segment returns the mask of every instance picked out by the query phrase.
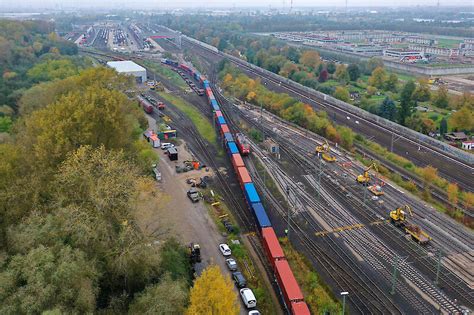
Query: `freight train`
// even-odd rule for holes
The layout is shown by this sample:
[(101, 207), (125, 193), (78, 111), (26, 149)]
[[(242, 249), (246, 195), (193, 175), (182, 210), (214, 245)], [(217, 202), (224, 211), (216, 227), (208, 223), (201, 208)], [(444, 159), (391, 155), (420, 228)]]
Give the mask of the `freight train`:
[[(223, 139), (225, 149), (231, 161), (234, 170), (236, 174), (246, 202), (256, 221), (266, 255), (269, 261), (278, 284), (283, 301), (288, 311), (294, 315), (309, 315), (310, 311), (305, 301), (301, 290), (287, 261), (271, 223), (258, 193), (246, 167), (243, 161), (242, 156), (249, 153), (245, 150), (239, 152), (239, 146), (234, 138), (222, 113), (219, 105), (211, 89), (209, 81), (201, 74), (191, 67), (163, 58), (162, 63), (175, 67), (187, 72), (202, 84), (210, 106), (214, 114), (213, 116), (220, 135)], [(236, 136), (238, 139), (241, 135)]]

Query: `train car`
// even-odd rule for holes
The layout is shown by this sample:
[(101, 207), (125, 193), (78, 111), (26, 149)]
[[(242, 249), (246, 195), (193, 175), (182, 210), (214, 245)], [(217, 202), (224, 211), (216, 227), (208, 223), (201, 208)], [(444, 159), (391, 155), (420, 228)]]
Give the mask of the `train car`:
[(227, 124), (224, 118), (225, 117), (217, 117), (216, 121), (219, 126), (226, 124)]
[(222, 124), (220, 127), (219, 132), (220, 130), (220, 136), (224, 136), (225, 133), (230, 133), (230, 131), (227, 124)]
[(260, 231), (264, 228), (271, 227), (271, 223), (263, 206), (261, 203), (255, 203), (251, 205), (252, 213), (253, 213), (257, 223), (259, 231)]
[[(227, 132), (228, 133), (224, 133), (224, 139), (226, 143), (229, 142), (234, 142), (234, 141), (233, 137), (231, 133)], [(226, 124), (225, 126), (227, 126)]]
[(209, 81), (207, 80), (203, 80), (203, 85), (204, 89), (206, 89), (210, 87)]
[(221, 117), (223, 117), (222, 113), (219, 109), (219, 111), (215, 111), (214, 116), (214, 118)]
[(291, 302), (291, 308), (290, 306), (291, 314), (294, 315), (311, 315), (308, 306), (305, 302), (301, 301), (299, 302)]
[(279, 260), (275, 261), (275, 265), (274, 272), (279, 284), (280, 289), (282, 292), (283, 297), (286, 304), (287, 308), (290, 308), (292, 302), (300, 302), (304, 301), (304, 298), (300, 288), (286, 259), (284, 260)]
[(236, 136), (236, 143), (238, 147), (241, 154), (245, 156), (249, 154), (250, 152), (250, 144), (246, 137), (241, 133), (238, 133), (234, 136)]
[(282, 248), (281, 247), (277, 237), (272, 227), (265, 227), (261, 229), (263, 244), (267, 257), (271, 264), (274, 269), (275, 267), (275, 262), (279, 260), (286, 259)]
[(246, 167), (245, 166), (243, 167), (239, 167), (237, 170), (237, 176), (239, 181), (241, 185), (241, 187), (244, 187), (244, 185), (252, 182), (251, 178), (248, 172)]
[(181, 64), (177, 67), (189, 73), (191, 73), (191, 68), (186, 65), (182, 64)]
[(237, 173), (237, 169), (240, 167), (244, 167), (245, 165), (242, 158), (240, 154), (232, 154), (231, 158), (231, 162), (233, 166), (235, 173)]
[(146, 113), (151, 114), (153, 113), (153, 105), (148, 101), (144, 98), (140, 96), (137, 96), (138, 99), (141, 106)]
[(244, 192), (245, 198), (249, 206), (250, 206), (254, 203), (260, 203), (261, 201), (259, 196), (257, 192), (253, 183), (248, 183), (244, 185)]
[(200, 73), (196, 71), (193, 75), (195, 80), (200, 81), (201, 74)]
[(239, 154), (238, 148), (237, 147), (235, 143), (236, 142), (228, 142), (226, 145), (227, 151), (229, 155), (238, 154)]

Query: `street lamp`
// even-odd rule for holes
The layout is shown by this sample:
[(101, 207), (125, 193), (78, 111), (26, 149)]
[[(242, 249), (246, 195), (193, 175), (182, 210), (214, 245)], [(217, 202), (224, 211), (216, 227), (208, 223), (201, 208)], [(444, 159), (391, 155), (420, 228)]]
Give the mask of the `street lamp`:
[(289, 240), (290, 234), (290, 215), (291, 217), (290, 209), (292, 206), (291, 207), (290, 192), (290, 188), (287, 184), (286, 188), (286, 192), (288, 197), (288, 207), (287, 220), (287, 224), (286, 235), (288, 240)]
[(340, 293), (343, 298), (342, 314), (343, 315), (345, 314), (345, 306), (346, 296), (349, 295), (349, 292), (345, 291)]

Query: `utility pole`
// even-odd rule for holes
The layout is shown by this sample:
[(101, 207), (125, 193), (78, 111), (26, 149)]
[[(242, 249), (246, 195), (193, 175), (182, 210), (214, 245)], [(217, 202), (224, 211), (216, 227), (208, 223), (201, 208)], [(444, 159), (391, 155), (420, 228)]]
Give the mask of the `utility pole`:
[(322, 163), (319, 151), (317, 155), (317, 156), (319, 160), (319, 167), (317, 179), (317, 201), (319, 202), (320, 197), (321, 193), (321, 181), (322, 167)]
[(345, 291), (340, 293), (343, 298), (342, 314), (343, 315), (345, 314), (345, 308), (346, 300), (346, 296), (349, 295), (349, 292)]
[(397, 277), (398, 267), (399, 257), (397, 256), (395, 256), (394, 266), (392, 278), (392, 288), (390, 293), (391, 295), (395, 294), (396, 286)]
[(439, 284), (439, 277), (441, 266), (441, 260), (442, 256), (441, 249), (440, 247), (438, 250), (438, 256), (437, 265), (436, 274), (435, 285), (438, 286)]

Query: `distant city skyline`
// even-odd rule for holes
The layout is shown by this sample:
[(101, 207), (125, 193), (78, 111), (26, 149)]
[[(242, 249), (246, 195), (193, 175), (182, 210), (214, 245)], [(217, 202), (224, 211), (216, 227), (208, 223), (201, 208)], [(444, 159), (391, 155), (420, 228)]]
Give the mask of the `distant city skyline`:
[[(213, 8), (254, 7), (267, 8), (270, 6), (274, 8), (290, 7), (291, 0), (267, 0), (259, 1), (257, 6), (256, 1), (248, 0), (236, 0), (232, 1), (220, 0), (197, 1), (193, 0), (185, 0), (163, 1), (143, 0), (117, 1), (107, 0), (103, 1), (85, 0), (25, 0), (21, 1), (9, 0), (2, 0), (0, 4), (0, 8), (8, 8), (12, 10), (55, 9), (68, 9), (77, 8), (84, 9), (88, 8), (103, 9), (111, 8), (124, 9), (138, 9), (199, 8)], [(437, 0), (348, 0), (347, 5), (350, 7), (392, 7), (415, 6), (437, 6)], [(327, 1), (317, 0), (293, 0), (293, 7), (345, 7), (347, 2), (343, 0), (331, 1), (329, 6)], [(471, 6), (474, 13), (474, 0), (440, 0), (440, 6)]]

